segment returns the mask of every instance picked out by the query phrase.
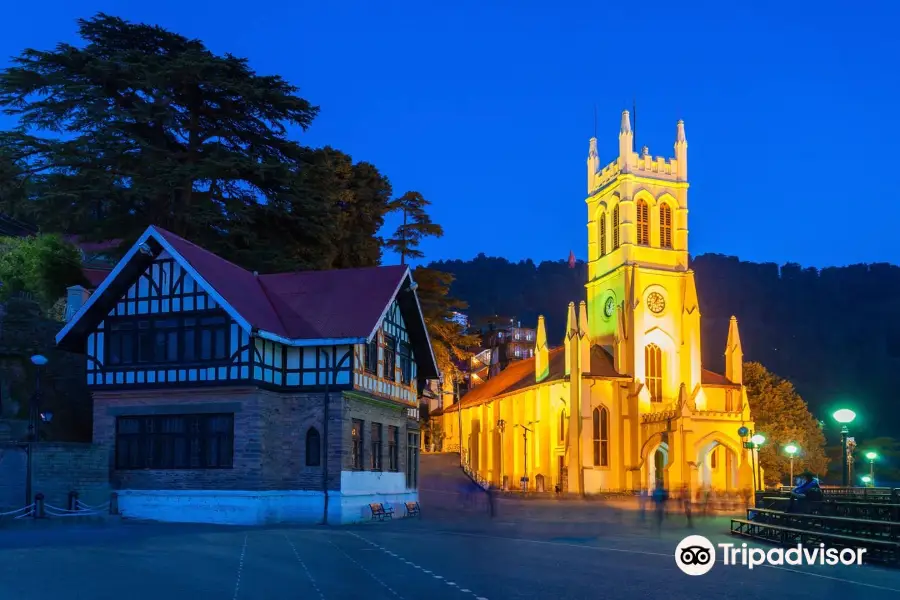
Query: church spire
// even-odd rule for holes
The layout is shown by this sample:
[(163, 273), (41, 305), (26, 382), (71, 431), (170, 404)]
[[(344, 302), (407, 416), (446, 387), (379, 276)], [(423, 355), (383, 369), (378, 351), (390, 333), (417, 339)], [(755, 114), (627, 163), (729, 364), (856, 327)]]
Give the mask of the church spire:
[(575, 303), (571, 301), (568, 306), (568, 311), (566, 329), (566, 333), (564, 342), (565, 348), (565, 375), (572, 375), (574, 355), (577, 350), (577, 346), (579, 339)]
[(738, 322), (735, 316), (731, 316), (725, 354), (725, 375), (728, 380), (737, 384), (742, 384), (742, 375), (743, 355), (741, 343), (738, 330)]
[(595, 189), (595, 176), (600, 169), (599, 156), (597, 148), (597, 137), (591, 137), (589, 143), (589, 154), (587, 160), (587, 179), (588, 195)]
[(634, 152), (634, 136), (631, 125), (631, 121), (629, 111), (625, 110), (622, 113), (619, 137), (619, 158), (618, 156), (619, 167), (622, 172), (630, 172), (629, 166), (632, 164), (632, 155)]
[(549, 356), (547, 344), (547, 339), (544, 316), (539, 314), (537, 325), (536, 337), (534, 354), (535, 356), (535, 381), (540, 382), (549, 375)]
[(590, 365), (591, 341), (589, 333), (587, 303), (582, 300), (579, 304), (578, 316), (579, 360), (580, 365), (579, 369), (582, 373), (586, 373), (590, 372)]
[(676, 176), (679, 181), (687, 181), (687, 148), (688, 146), (685, 133), (684, 120), (678, 120), (676, 128), (676, 140), (674, 145), (676, 164)]

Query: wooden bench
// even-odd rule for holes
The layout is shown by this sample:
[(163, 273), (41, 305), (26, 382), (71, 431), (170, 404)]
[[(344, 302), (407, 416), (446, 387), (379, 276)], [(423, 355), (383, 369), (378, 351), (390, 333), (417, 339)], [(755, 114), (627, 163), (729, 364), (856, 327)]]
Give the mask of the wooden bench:
[(372, 520), (377, 520), (382, 521), (386, 518), (392, 519), (394, 511), (391, 506), (386, 506), (381, 503), (370, 503), (369, 505), (372, 515)]
[(745, 519), (731, 519), (731, 534), (760, 540), (784, 546), (795, 546), (799, 544), (811, 548), (823, 543), (830, 547), (842, 549), (847, 548), (853, 549), (860, 548), (866, 549), (863, 559), (863, 563), (876, 562), (895, 566), (900, 565), (900, 542), (890, 540), (874, 539), (799, 529)]
[(406, 517), (419, 517), (421, 516), (419, 504), (416, 500), (411, 502), (405, 502)]

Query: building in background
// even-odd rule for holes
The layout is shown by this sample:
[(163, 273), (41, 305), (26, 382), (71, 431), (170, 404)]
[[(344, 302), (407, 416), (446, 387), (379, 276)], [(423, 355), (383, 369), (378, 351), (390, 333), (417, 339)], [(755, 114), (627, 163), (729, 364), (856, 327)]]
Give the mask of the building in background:
[(151, 226), (128, 251), (91, 296), (70, 296), (72, 318), (57, 336), (58, 346), (87, 356), (87, 383), (94, 397), (93, 440), (108, 449), (111, 478), (124, 516), (157, 520), (246, 524), (273, 522), (344, 523), (369, 519), (368, 503), (417, 500), (420, 394), (428, 379), (437, 378), (437, 369), (409, 270), (404, 266), (260, 275), (245, 270), (169, 232)]
[(740, 427), (754, 428), (742, 379), (742, 351), (736, 318), (732, 318), (725, 347), (725, 374), (717, 374), (701, 368), (700, 312), (693, 272), (688, 267), (687, 143), (682, 121), (677, 124), (674, 158), (652, 157), (647, 149), (636, 153), (628, 111), (622, 113), (618, 158), (601, 167), (596, 139), (591, 139), (588, 160), (588, 276), (585, 301), (569, 304), (564, 347), (550, 350), (542, 316), (532, 341), (516, 326), (509, 348), (533, 348), (534, 356), (513, 363), (438, 413), (449, 446), (460, 446), (469, 465), (488, 481), (549, 491), (554, 488), (575, 493), (656, 488), (707, 487), (729, 492), (753, 488), (751, 457), (738, 433)]

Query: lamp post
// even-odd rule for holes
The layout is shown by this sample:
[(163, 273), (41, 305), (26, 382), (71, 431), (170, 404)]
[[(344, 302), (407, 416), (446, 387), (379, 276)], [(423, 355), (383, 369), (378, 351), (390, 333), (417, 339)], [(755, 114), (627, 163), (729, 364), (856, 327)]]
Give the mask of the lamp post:
[(849, 432), (848, 425), (855, 419), (856, 415), (854, 411), (844, 408), (834, 412), (832, 416), (841, 426), (842, 469), (842, 483), (844, 487), (848, 487), (850, 483), (849, 480), (849, 457), (848, 438)]
[(42, 368), (48, 363), (48, 359), (41, 355), (33, 355), (30, 360), (35, 367), (35, 388), (29, 404), (26, 476), (26, 497), (25, 501), (26, 507), (32, 503), (33, 483), (33, 472), (34, 448), (40, 437), (40, 423), (43, 419), (48, 422), (52, 420), (52, 413), (48, 411), (42, 414), (40, 408), (41, 392), (40, 388)]
[(798, 450), (798, 448), (795, 444), (791, 443), (785, 447), (785, 451), (788, 455), (790, 459), (790, 474), (789, 485), (793, 485), (794, 457)]
[(872, 482), (872, 487), (874, 487), (874, 463), (878, 456), (876, 452), (870, 451), (865, 454), (865, 457), (869, 460), (870, 466), (870, 472), (869, 477)]
[[(518, 424), (514, 426), (523, 428), (523, 464), (522, 491), (524, 495), (527, 490), (528, 479), (527, 460), (527, 441), (528, 433), (534, 431), (527, 426)], [(534, 424), (534, 421), (528, 423), (528, 425)]]
[(500, 446), (499, 450), (500, 458), (500, 487), (502, 491), (504, 488), (504, 451), (503, 436), (506, 424), (506, 420), (500, 418), (497, 422), (497, 428), (500, 434)]
[(757, 481), (759, 488), (764, 489), (761, 473), (761, 467), (759, 459), (759, 447), (766, 442), (766, 437), (762, 434), (756, 433), (751, 436), (751, 442), (755, 451), (756, 466), (757, 474)]

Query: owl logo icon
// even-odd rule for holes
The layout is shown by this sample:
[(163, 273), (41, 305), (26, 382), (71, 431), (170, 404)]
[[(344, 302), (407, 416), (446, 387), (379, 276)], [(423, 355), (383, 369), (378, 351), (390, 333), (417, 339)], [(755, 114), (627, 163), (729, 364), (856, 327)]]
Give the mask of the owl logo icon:
[(693, 535), (685, 538), (679, 543), (675, 550), (675, 561), (680, 570), (686, 574), (692, 576), (704, 575), (710, 571), (715, 563), (715, 547), (705, 536)]

